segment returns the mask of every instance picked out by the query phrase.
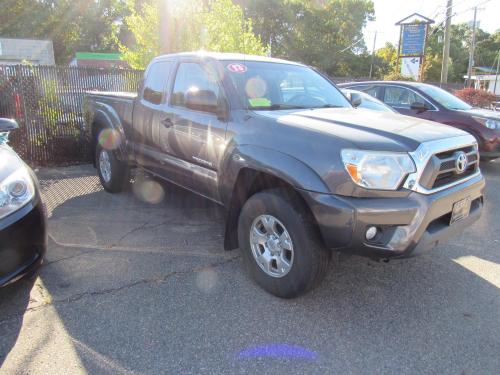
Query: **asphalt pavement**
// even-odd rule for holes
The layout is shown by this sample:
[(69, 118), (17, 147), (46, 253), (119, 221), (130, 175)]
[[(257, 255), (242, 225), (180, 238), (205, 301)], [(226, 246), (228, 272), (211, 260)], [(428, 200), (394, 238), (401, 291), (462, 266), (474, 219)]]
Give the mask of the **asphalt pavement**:
[(459, 236), (418, 258), (379, 263), (358, 257), (334, 257), (329, 274), (319, 288), (298, 299), (284, 300), (271, 296), (255, 285), (244, 270), (239, 250), (227, 252), (223, 249), (224, 211), (212, 203), (173, 186), (139, 178), (130, 192), (112, 195), (103, 191), (91, 165), (37, 170), (49, 216), (49, 248), (45, 263), (36, 280), (23, 281), (0, 290), (0, 374), (233, 374), (237, 373), (264, 374), (499, 374), (500, 367), (500, 162), (481, 166), (487, 178), (486, 205), (482, 218)]

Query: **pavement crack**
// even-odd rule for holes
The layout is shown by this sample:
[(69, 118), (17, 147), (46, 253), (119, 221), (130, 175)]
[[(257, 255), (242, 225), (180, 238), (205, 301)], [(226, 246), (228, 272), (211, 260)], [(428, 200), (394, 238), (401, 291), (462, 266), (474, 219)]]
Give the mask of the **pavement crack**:
[(130, 282), (120, 286), (100, 290), (78, 293), (68, 297), (59, 299), (52, 299), (38, 306), (30, 307), (26, 308), (24, 311), (9, 315), (0, 321), (0, 326), (7, 323), (12, 320), (23, 316), (25, 313), (38, 311), (57, 304), (68, 304), (76, 302), (87, 297), (94, 297), (112, 294), (121, 291), (130, 289), (140, 285), (146, 285), (166, 282), (172, 277), (180, 275), (186, 275), (202, 271), (207, 269), (219, 267), (225, 265), (234, 261), (240, 257), (239, 255), (221, 261), (212, 263), (186, 270), (180, 271), (173, 271), (159, 277), (151, 278), (144, 278)]
[(147, 221), (142, 224), (138, 226), (133, 228), (127, 232), (118, 239), (117, 244), (120, 244), (125, 238), (134, 233), (141, 230), (146, 228), (150, 222), (151, 221)]

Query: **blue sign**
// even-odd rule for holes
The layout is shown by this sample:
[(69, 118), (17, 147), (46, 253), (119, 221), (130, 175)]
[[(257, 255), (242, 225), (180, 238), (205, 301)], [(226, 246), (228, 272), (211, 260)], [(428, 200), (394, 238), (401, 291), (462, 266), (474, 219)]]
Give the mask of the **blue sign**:
[(403, 25), (403, 29), (402, 52), (401, 50), (402, 55), (424, 55), (424, 49), (426, 29), (426, 24), (407, 24)]

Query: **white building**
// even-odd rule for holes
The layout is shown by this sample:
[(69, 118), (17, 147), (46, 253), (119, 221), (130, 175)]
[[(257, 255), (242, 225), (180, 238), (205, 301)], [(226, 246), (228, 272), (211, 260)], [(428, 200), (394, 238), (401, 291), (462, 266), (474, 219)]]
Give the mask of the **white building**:
[[(471, 80), (474, 88), (479, 89), (483, 89), (496, 95), (500, 96), (500, 75), (490, 74), (483, 74), (481, 75), (475, 75), (471, 76)], [(468, 79), (468, 76), (464, 76), (465, 79)], [(496, 87), (494, 86), (496, 81)]]
[(52, 41), (48, 40), (15, 39), (11, 38), (0, 38), (0, 65), (15, 65), (20, 64), (23, 62), (28, 62), (34, 65), (55, 65), (55, 62)]

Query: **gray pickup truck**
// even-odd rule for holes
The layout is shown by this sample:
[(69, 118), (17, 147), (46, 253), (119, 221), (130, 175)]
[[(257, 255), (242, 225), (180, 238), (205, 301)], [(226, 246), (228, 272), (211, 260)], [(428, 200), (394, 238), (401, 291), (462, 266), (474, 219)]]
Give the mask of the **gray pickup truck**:
[(484, 179), (479, 168), (478, 146), (474, 138), (461, 130), (411, 117), (356, 108), (327, 77), (309, 67), (289, 61), (245, 55), (201, 53), (185, 53), (157, 57), (149, 64), (138, 94), (120, 93), (90, 93), (84, 101), (84, 115), (91, 133), (95, 163), (101, 183), (108, 192), (120, 192), (130, 180), (129, 169), (137, 167), (218, 203), (226, 207), (225, 249), (240, 248), (248, 270), (257, 283), (272, 294), (282, 297), (295, 297), (309, 290), (325, 276), (333, 250), (382, 259), (406, 257), (431, 248), (445, 239), (458, 234), (479, 218), (483, 205)]

